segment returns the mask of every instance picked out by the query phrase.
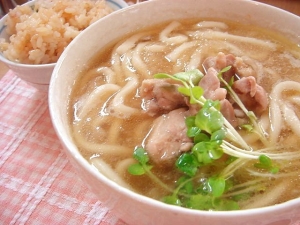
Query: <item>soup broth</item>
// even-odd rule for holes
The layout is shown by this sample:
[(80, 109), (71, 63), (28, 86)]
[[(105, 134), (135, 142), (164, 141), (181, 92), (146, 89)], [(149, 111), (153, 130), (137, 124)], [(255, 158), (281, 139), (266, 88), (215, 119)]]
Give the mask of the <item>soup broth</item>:
[[(208, 210), (223, 210), (257, 208), (281, 203), (300, 196), (299, 182), (300, 176), (299, 160), (300, 154), (298, 147), (300, 143), (299, 109), (300, 105), (300, 50), (298, 46), (275, 32), (251, 25), (228, 21), (220, 21), (209, 19), (200, 19), (188, 21), (174, 21), (134, 33), (115, 43), (95, 57), (89, 65), (87, 70), (81, 73), (74, 85), (70, 100), (70, 119), (74, 140), (83, 156), (98, 170), (109, 178), (123, 186), (148, 197), (185, 207)], [(227, 131), (222, 144), (229, 148), (216, 153), (221, 157), (211, 157), (212, 162), (198, 164), (195, 176), (178, 169), (178, 158), (184, 154), (191, 156), (192, 148), (191, 143), (182, 141), (190, 147), (169, 153), (162, 153), (159, 157), (146, 151), (150, 142), (177, 128), (171, 128), (166, 124), (157, 136), (152, 133), (157, 131), (158, 120), (171, 117), (171, 111), (190, 114), (184, 118), (191, 116), (191, 105), (186, 95), (179, 104), (179, 97), (173, 99), (163, 98), (178, 105), (169, 110), (167, 105), (155, 112), (148, 108), (155, 98), (155, 108), (159, 102), (158, 96), (147, 97), (144, 92), (156, 88), (156, 84), (148, 89), (142, 81), (155, 82), (154, 75), (161, 72), (172, 75), (177, 73), (198, 70), (207, 76), (210, 67), (214, 67), (218, 74), (223, 74), (217, 64), (224, 59), (228, 70), (234, 69), (234, 79), (240, 80), (244, 77), (254, 77), (255, 82), (254, 87), (264, 89), (267, 97), (265, 101), (258, 100), (258, 94), (252, 96), (248, 110), (255, 113), (255, 123), (229, 98), (234, 108), (235, 118), (230, 122), (244, 142), (229, 140)], [(133, 175), (127, 171), (134, 164), (142, 165), (133, 156), (135, 149), (143, 149), (149, 160), (144, 164), (140, 175)], [(168, 82), (168, 91), (182, 85), (179, 81), (168, 78), (159, 80)], [(221, 197), (216, 193), (213, 184), (218, 183), (224, 186)], [(213, 201), (206, 206), (198, 206), (191, 201)], [(169, 145), (169, 139), (155, 145), (160, 146)], [(220, 88), (228, 94), (228, 89), (222, 82)], [(222, 207), (219, 205), (230, 205), (231, 200), (235, 202), (234, 207)], [(253, 126), (259, 130), (261, 137), (252, 131)], [(255, 104), (256, 100), (260, 107), (265, 103), (266, 107), (262, 110)], [(234, 58), (234, 63), (229, 64), (230, 56)], [(251, 130), (246, 129), (250, 123)], [(213, 59), (212, 63), (207, 59)], [(244, 95), (240, 95), (242, 100)]]

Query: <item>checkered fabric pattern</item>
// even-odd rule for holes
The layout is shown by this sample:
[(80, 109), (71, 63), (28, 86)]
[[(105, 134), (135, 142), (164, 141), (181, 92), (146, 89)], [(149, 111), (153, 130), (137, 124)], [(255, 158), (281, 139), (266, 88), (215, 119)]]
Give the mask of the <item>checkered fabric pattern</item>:
[(61, 150), (61, 146), (52, 126), (48, 109), (47, 94), (36, 90), (15, 76), (10, 70), (0, 81), (0, 224), (28, 224), (32, 225), (39, 224), (77, 224), (124, 225), (125, 223), (119, 220), (90, 192), (82, 181), (74, 175), (74, 170)]

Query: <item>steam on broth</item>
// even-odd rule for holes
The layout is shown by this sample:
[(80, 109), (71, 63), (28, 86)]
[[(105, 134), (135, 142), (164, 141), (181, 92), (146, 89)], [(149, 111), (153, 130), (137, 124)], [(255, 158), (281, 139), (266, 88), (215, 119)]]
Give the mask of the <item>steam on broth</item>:
[[(146, 196), (172, 204), (196, 209), (213, 210), (223, 210), (257, 208), (281, 203), (295, 198), (300, 197), (300, 190), (297, 186), (300, 178), (299, 158), (300, 128), (300, 50), (298, 46), (277, 33), (257, 27), (229, 21), (202, 20), (192, 21), (175, 21), (135, 33), (116, 43), (98, 55), (84, 72), (76, 80), (70, 100), (70, 118), (74, 140), (83, 156), (98, 170), (106, 176), (123, 186)], [(219, 128), (213, 128), (211, 133), (196, 126), (198, 113), (206, 108), (210, 118), (222, 112), (222, 116), (212, 121), (212, 126), (224, 121)], [(192, 75), (197, 80), (196, 85), (189, 81), (185, 83), (180, 79)], [(196, 145), (202, 142), (211, 147), (204, 150)], [(190, 102), (190, 97), (195, 94), (200, 101)], [(235, 94), (242, 102), (242, 106), (236, 103)], [(201, 135), (205, 140), (195, 142)], [(192, 119), (192, 126), (185, 125)], [(216, 85), (212, 92), (206, 90), (211, 88)], [(200, 94), (199, 89), (204, 90), (204, 95)], [(210, 76), (212, 80), (203, 81)], [(164, 151), (171, 146), (170, 152)]]

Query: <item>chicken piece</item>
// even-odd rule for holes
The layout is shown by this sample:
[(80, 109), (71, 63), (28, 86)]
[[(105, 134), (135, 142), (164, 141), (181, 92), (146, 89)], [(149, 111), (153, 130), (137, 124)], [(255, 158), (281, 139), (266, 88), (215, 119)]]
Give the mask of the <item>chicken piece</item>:
[(148, 138), (147, 137), (145, 148), (148, 153), (151, 160), (156, 164), (163, 164), (160, 166), (169, 166), (174, 164), (178, 156), (183, 152), (189, 151), (192, 148), (193, 144), (192, 140), (186, 135), (187, 129), (185, 123), (185, 119), (188, 112), (184, 108), (180, 108), (172, 111), (167, 114), (162, 115), (155, 120), (152, 130)]
[(244, 77), (241, 79), (234, 82), (232, 88), (237, 94), (247, 109), (252, 111), (257, 115), (259, 115), (266, 110), (269, 102), (268, 101), (268, 96), (264, 89), (259, 85), (256, 83), (256, 79), (254, 77), (250, 76), (248, 77)]
[(204, 92), (203, 96), (207, 99), (216, 100), (222, 100), (226, 98), (227, 91), (224, 88), (220, 88), (220, 82), (217, 76), (218, 72), (213, 68), (212, 67), (208, 69), (206, 75), (200, 80), (199, 85), (199, 86), (203, 88)]
[(140, 90), (140, 95), (143, 99), (143, 103), (142, 107), (148, 115), (153, 116), (161, 115), (169, 112), (175, 109), (187, 106), (186, 105), (185, 97), (182, 94), (178, 92), (177, 87), (178, 89), (178, 84), (174, 84), (169, 82), (169, 80), (151, 79), (145, 79), (142, 83)]
[[(206, 71), (210, 68), (212, 67), (213, 68), (218, 72), (228, 66), (233, 66), (236, 59), (236, 58), (234, 55), (230, 54), (226, 55), (222, 52), (220, 52), (214, 57), (209, 57), (204, 60), (203, 65), (203, 66)], [(223, 78), (228, 82), (230, 81), (231, 77), (235, 75), (235, 70), (236, 69), (232, 68), (230, 70), (224, 73), (223, 74)]]

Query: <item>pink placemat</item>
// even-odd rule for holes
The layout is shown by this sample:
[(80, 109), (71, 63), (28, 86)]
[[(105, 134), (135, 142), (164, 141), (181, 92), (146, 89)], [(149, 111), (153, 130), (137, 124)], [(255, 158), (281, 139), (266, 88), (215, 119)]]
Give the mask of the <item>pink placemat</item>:
[(124, 225), (125, 223), (120, 220), (102, 204), (77, 176), (74, 170), (61, 150), (62, 148), (52, 126), (48, 109), (47, 94), (36, 90), (15, 76), (10, 70), (0, 81), (0, 224), (70, 224), (75, 225), (79, 224)]

